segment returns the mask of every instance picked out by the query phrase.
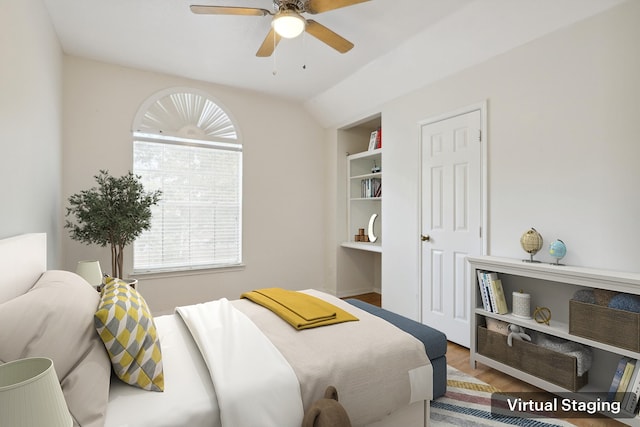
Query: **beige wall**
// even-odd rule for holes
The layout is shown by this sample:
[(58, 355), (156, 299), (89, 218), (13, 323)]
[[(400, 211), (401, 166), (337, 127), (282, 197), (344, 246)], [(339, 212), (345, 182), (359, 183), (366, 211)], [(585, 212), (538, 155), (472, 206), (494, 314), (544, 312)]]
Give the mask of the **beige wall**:
[[(322, 197), (325, 179), (323, 163), (322, 129), (302, 108), (291, 102), (232, 88), (121, 67), (74, 57), (65, 57), (64, 82), (64, 155), (63, 188), (65, 204), (69, 195), (94, 185), (93, 176), (101, 169), (107, 169), (114, 175), (125, 174), (132, 166), (132, 148), (131, 125), (138, 108), (152, 94), (170, 87), (192, 87), (208, 93), (229, 112), (238, 127), (244, 145), (243, 202), (243, 247), (245, 268), (238, 270), (192, 275), (179, 275), (168, 278), (141, 278), (140, 288), (155, 312), (168, 312), (175, 306), (224, 297), (237, 298), (244, 291), (260, 287), (280, 286), (292, 289), (324, 288), (324, 261), (322, 247), (324, 216)], [(86, 246), (68, 238), (66, 232), (63, 239), (64, 269), (74, 269), (77, 260), (98, 258), (107, 272), (110, 261), (108, 249)], [(124, 270), (129, 272), (132, 267), (131, 253), (127, 251)]]
[[(519, 244), (520, 235), (532, 225), (541, 233), (547, 244), (559, 237), (568, 246), (567, 264), (639, 272), (640, 200), (636, 195), (640, 181), (639, 106), (640, 92), (640, 51), (636, 43), (640, 38), (640, 2), (628, 2), (605, 13), (556, 32), (393, 101), (383, 107), (385, 196), (383, 200), (384, 246), (382, 273), (383, 305), (413, 318), (419, 318), (420, 267), (419, 252), (419, 145), (418, 122), (486, 100), (488, 104), (488, 240), (490, 255), (518, 258), (525, 256)], [(546, 247), (536, 258), (550, 262)]]
[(436, 82), (465, 69), (478, 65), (495, 56), (505, 53), (545, 35), (603, 12), (624, 2), (634, 2), (638, 0), (549, 0), (519, 1), (499, 0), (495, 1), (476, 0), (468, 2), (451, 14), (443, 17), (389, 51), (376, 58), (327, 90), (306, 101), (304, 105), (325, 127), (349, 125), (366, 117), (380, 113), (382, 106), (396, 98), (409, 94), (429, 84)]
[(60, 258), (60, 190), (62, 71), (62, 51), (41, 0), (24, 0), (20, 1), (4, 1), (0, 7), (0, 179), (0, 197), (2, 204), (0, 219), (0, 238), (31, 232), (46, 232), (48, 239), (48, 265), (53, 268), (58, 267)]
[[(383, 306), (414, 319), (420, 319), (420, 295), (419, 122), (486, 101), (488, 116), (488, 231), (488, 250), (491, 255), (521, 258), (524, 254), (519, 244), (520, 235), (532, 226), (540, 230), (547, 244), (559, 237), (567, 244), (568, 254), (564, 260), (567, 264), (638, 272), (640, 200), (636, 195), (640, 179), (640, 146), (637, 142), (640, 129), (638, 102), (640, 98), (640, 50), (636, 47), (640, 36), (640, 2), (628, 1), (600, 14), (554, 32), (381, 105), (378, 111), (382, 113), (384, 172), (382, 282)], [(350, 78), (340, 84), (346, 92), (333, 96), (330, 92), (321, 100), (334, 99), (337, 106), (345, 95), (370, 90), (375, 71), (370, 68), (358, 71), (358, 79)], [(371, 104), (350, 96), (344, 119), (361, 120), (372, 114)], [(338, 231), (346, 208), (341, 208), (341, 181), (328, 190), (327, 197), (335, 197), (339, 202), (327, 216), (336, 218)], [(344, 238), (338, 232), (334, 241), (327, 245), (327, 259), (337, 259), (336, 265), (348, 263), (338, 243)], [(342, 121), (328, 130), (327, 143), (338, 144), (339, 129), (348, 123)], [(347, 283), (352, 272), (343, 275), (337, 268), (336, 287), (340, 293), (340, 283)], [(336, 169), (344, 168), (338, 156), (326, 161), (334, 163)], [(376, 268), (375, 263), (359, 263), (359, 268)], [(544, 250), (537, 258), (551, 260)], [(336, 110), (324, 114), (336, 118)]]
[[(245, 144), (244, 270), (141, 282), (154, 310), (165, 311), (176, 305), (219, 296), (235, 297), (242, 290), (265, 285), (338, 290), (336, 237), (345, 218), (336, 197), (339, 156), (336, 146), (322, 147), (324, 143), (336, 144), (335, 129), (324, 130), (297, 105), (245, 91), (68, 57), (64, 58), (41, 0), (4, 2), (0, 16), (0, 94), (0, 148), (3, 209), (0, 237), (35, 231), (46, 231), (49, 239), (49, 263), (52, 268), (74, 269), (77, 259), (96, 258), (109, 265), (108, 251), (70, 241), (60, 223), (67, 195), (93, 185), (92, 176), (102, 167), (121, 174), (131, 167), (130, 126), (139, 105), (153, 93), (171, 86), (192, 86), (208, 92), (226, 106), (239, 125)], [(385, 189), (385, 242), (402, 249), (382, 255), (383, 303), (415, 318), (419, 276), (417, 245), (411, 240), (417, 233), (417, 121), (487, 99), (489, 108), (489, 246), (491, 254), (520, 257), (519, 236), (527, 227), (536, 226), (548, 240), (561, 237), (570, 248), (566, 263), (637, 271), (639, 202), (635, 196), (640, 179), (637, 166), (638, 148), (639, 51), (634, 44), (639, 38), (640, 3), (632, 0), (607, 12), (557, 32), (376, 108), (366, 103), (345, 113), (340, 103), (330, 103), (340, 118), (357, 120), (382, 110), (385, 130)], [(368, 79), (361, 79), (362, 90), (370, 90)]]

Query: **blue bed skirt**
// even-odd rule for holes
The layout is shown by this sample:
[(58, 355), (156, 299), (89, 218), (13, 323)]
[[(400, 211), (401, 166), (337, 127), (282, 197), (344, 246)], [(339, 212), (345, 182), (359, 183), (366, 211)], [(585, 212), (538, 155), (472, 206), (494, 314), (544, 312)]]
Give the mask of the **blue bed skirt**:
[(379, 317), (387, 321), (402, 330), (412, 335), (424, 344), (427, 355), (431, 362), (433, 370), (433, 394), (435, 399), (441, 396), (446, 392), (447, 380), (446, 352), (447, 348), (447, 342), (446, 335), (440, 331), (433, 328), (384, 309), (356, 299), (346, 299), (345, 301), (361, 309)]

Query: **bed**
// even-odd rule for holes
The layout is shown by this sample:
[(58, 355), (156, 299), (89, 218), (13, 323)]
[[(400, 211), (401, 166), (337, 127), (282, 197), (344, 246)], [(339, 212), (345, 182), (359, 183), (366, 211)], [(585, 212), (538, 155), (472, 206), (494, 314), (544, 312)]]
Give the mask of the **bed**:
[[(47, 356), (53, 359), (74, 423), (83, 427), (128, 427), (271, 426), (300, 425), (302, 414), (315, 400), (322, 397), (327, 386), (334, 385), (354, 427), (426, 426), (429, 419), (429, 400), (433, 397), (432, 368), (421, 342), (382, 319), (330, 295), (312, 289), (303, 292), (324, 300), (356, 316), (358, 321), (298, 331), (270, 311), (246, 299), (214, 301), (182, 308), (173, 314), (153, 318), (161, 355), (164, 391), (160, 392), (137, 388), (111, 375), (114, 365), (93, 325), (93, 317), (100, 298), (93, 288), (73, 273), (46, 269), (46, 235), (35, 233), (0, 240), (0, 339), (0, 363), (28, 356)], [(283, 384), (289, 370), (293, 373), (297, 385)], [(193, 317), (200, 314), (216, 313), (213, 319)], [(281, 365), (260, 365), (265, 359)]]

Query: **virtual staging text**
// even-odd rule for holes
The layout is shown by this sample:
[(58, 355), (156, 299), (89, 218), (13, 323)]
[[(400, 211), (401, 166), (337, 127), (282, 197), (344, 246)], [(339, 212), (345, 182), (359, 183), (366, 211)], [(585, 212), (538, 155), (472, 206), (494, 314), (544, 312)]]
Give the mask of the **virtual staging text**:
[(518, 393), (493, 393), (491, 400), (491, 411), (493, 415), (512, 417), (531, 418), (544, 417), (575, 418), (598, 417), (623, 418), (633, 418), (633, 414), (623, 410), (622, 400), (608, 400), (600, 394), (587, 395), (583, 394), (579, 396), (570, 393), (554, 395), (540, 392)]

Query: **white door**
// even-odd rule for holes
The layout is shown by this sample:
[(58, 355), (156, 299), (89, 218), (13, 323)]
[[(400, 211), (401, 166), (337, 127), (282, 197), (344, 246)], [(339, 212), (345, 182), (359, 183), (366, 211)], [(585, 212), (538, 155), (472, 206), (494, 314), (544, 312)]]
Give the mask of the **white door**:
[(469, 348), (470, 341), (470, 292), (475, 283), (464, 257), (483, 255), (482, 231), (483, 205), (482, 158), (481, 111), (478, 109), (440, 120), (423, 124), (421, 128), (421, 171), (422, 175), (421, 190), (421, 228), (422, 322), (444, 332), (449, 340)]

